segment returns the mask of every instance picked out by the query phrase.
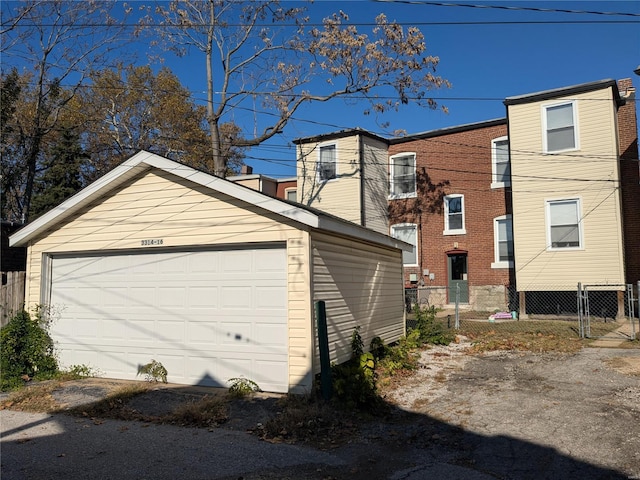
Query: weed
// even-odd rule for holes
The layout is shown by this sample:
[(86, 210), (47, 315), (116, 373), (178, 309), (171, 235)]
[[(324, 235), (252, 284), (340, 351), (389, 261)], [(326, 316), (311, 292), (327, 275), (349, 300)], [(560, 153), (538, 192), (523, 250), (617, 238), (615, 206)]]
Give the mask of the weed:
[(168, 373), (165, 367), (159, 362), (153, 359), (150, 363), (143, 365), (139, 366), (138, 369), (137, 375), (144, 374), (146, 381), (151, 382), (159, 382), (160, 380), (164, 383), (167, 383), (167, 377)]
[(255, 392), (260, 392), (261, 390), (257, 383), (249, 379), (242, 377), (238, 377), (236, 378), (232, 378), (227, 381), (231, 384), (229, 388), (228, 393), (233, 397), (239, 398), (247, 396)]
[(381, 400), (377, 394), (376, 379), (376, 360), (373, 354), (369, 352), (363, 352), (364, 344), (359, 331), (359, 326), (353, 330), (351, 343), (352, 355), (350, 360), (340, 365), (332, 365), (331, 369), (334, 393), (337, 399), (349, 409), (375, 409), (380, 406)]
[(58, 373), (58, 365), (54, 353), (54, 344), (48, 332), (48, 321), (42, 314), (42, 310), (37, 310), (33, 320), (28, 312), (23, 310), (14, 316), (7, 325), (0, 330), (0, 342), (2, 346), (0, 353), (0, 368), (2, 372), (2, 377), (0, 381), (0, 389), (4, 391), (23, 386), (25, 380), (29, 380), (33, 378), (41, 380), (53, 378)]
[(82, 364), (83, 365), (72, 365), (64, 371), (60, 373), (59, 377), (65, 379), (74, 380), (88, 378), (97, 376), (97, 372), (92, 368), (86, 365)]

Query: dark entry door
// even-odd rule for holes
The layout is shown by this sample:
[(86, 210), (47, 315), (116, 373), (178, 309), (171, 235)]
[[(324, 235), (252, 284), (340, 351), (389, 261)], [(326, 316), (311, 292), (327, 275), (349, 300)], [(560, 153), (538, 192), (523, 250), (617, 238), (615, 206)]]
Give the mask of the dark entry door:
[(459, 303), (469, 303), (469, 296), (467, 274), (467, 254), (450, 254), (448, 257), (448, 275), (449, 297), (449, 303), (455, 303), (457, 294)]

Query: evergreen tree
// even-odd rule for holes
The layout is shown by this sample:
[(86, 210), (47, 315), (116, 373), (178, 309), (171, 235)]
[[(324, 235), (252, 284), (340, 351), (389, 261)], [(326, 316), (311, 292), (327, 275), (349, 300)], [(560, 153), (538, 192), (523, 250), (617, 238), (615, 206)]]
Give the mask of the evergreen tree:
[(83, 187), (82, 170), (84, 162), (88, 159), (79, 142), (79, 136), (72, 130), (68, 128), (63, 128), (58, 141), (53, 147), (51, 153), (43, 163), (43, 170), (36, 181), (31, 208), (31, 218), (35, 219), (48, 211), (76, 193)]

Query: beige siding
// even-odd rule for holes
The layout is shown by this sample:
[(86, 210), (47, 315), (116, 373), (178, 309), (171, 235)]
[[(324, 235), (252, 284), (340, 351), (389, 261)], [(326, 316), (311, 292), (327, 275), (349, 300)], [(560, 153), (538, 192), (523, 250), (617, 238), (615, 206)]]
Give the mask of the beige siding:
[[(615, 107), (610, 89), (573, 95), (569, 98), (562, 98), (526, 104), (509, 106), (509, 117), (513, 203), (514, 241), (517, 282), (519, 290), (560, 290), (578, 283), (624, 283), (619, 193), (617, 189), (619, 185)], [(584, 248), (578, 250), (552, 251), (547, 248), (547, 234), (546, 201), (570, 198), (580, 198)], [(554, 155), (543, 155), (543, 106), (559, 103), (563, 100), (576, 100), (576, 112), (579, 143), (579, 149)]]
[[(398, 340), (405, 333), (404, 316), (404, 301), (401, 252), (312, 232), (313, 266), (313, 301), (322, 300), (326, 302), (327, 318), (331, 361), (340, 363), (349, 359), (351, 354), (350, 342), (355, 326), (361, 326), (360, 333), (367, 349), (373, 337), (380, 336), (386, 343)], [(315, 372), (319, 370), (319, 361), (315, 362)], [(315, 359), (319, 355), (316, 348)]]
[[(358, 136), (353, 136), (325, 142), (299, 145), (297, 169), (298, 187), (298, 201), (303, 204), (361, 225), (361, 212)], [(337, 178), (326, 182), (319, 183), (316, 178), (316, 170), (319, 157), (319, 146), (336, 144), (337, 172)]]
[(292, 222), (240, 201), (189, 182), (162, 171), (154, 171), (132, 180), (91, 206), (30, 244), (28, 259), (28, 276), (26, 301), (30, 308), (41, 302), (42, 257), (45, 253), (147, 249), (156, 247), (141, 247), (141, 240), (162, 239), (162, 248), (197, 245), (243, 244), (253, 242), (281, 242), (287, 247), (289, 295), (289, 339), (290, 345), (289, 362), (290, 386), (294, 391), (308, 389), (311, 385), (312, 352), (311, 345), (311, 305), (309, 283), (309, 234), (296, 227)]
[(310, 244), (309, 233), (304, 231), (299, 231), (291, 235), (287, 243), (288, 271), (288, 282), (289, 290), (288, 294), (289, 334), (289, 384), (292, 393), (301, 393), (308, 392), (313, 383), (313, 340), (312, 322), (310, 276)]
[(364, 194), (365, 226), (380, 233), (387, 235), (389, 234), (388, 216), (388, 195), (389, 191), (388, 182), (388, 160), (386, 144), (382, 142), (372, 139), (366, 136), (362, 136), (363, 142), (364, 169), (365, 173), (364, 177)]
[(250, 178), (248, 179), (244, 179), (234, 180), (234, 183), (236, 183), (252, 189), (258, 191), (260, 191), (261, 186), (261, 182), (259, 178)]

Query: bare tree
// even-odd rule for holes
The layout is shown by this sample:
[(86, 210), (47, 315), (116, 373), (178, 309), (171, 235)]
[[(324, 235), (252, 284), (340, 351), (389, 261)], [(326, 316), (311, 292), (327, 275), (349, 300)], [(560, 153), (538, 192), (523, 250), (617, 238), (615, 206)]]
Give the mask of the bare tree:
[(114, 8), (121, 8), (121, 4), (114, 0), (101, 1), (89, 0), (78, 2), (59, 0), (38, 1), (30, 0), (19, 2), (2, 2), (2, 36), (4, 64), (34, 73), (29, 88), (30, 95), (29, 110), (20, 112), (20, 129), (26, 140), (20, 158), (12, 159), (24, 182), (18, 215), (24, 220), (28, 220), (34, 181), (43, 150), (43, 143), (51, 132), (57, 128), (62, 111), (84, 83), (91, 70), (102, 68), (109, 60), (111, 52), (125, 42), (124, 29), (125, 11), (118, 21), (112, 14)]
[(179, 55), (192, 54), (193, 48), (204, 54), (207, 82), (207, 120), (210, 128), (211, 150), (216, 174), (223, 176), (226, 170), (221, 148), (220, 126), (224, 118), (243, 113), (245, 109), (254, 111), (254, 130), (236, 139), (236, 145), (243, 147), (255, 146), (281, 132), (302, 105), (312, 102), (326, 102), (336, 98), (363, 97), (368, 103), (364, 113), (381, 113), (411, 102), (433, 109), (438, 107), (428, 94), (430, 90), (449, 85), (447, 81), (434, 74), (440, 59), (426, 53), (424, 37), (417, 28), (404, 28), (379, 14), (369, 35), (358, 32), (356, 27), (349, 24), (347, 14), (340, 12), (324, 19), (321, 27), (311, 26), (305, 8), (284, 8), (276, 1), (173, 0), (166, 6), (160, 4), (154, 9), (149, 8), (147, 25), (157, 25), (169, 48)]

